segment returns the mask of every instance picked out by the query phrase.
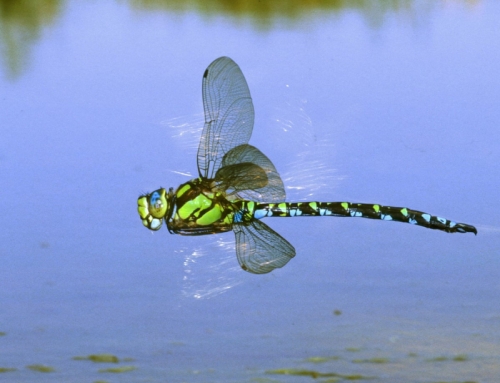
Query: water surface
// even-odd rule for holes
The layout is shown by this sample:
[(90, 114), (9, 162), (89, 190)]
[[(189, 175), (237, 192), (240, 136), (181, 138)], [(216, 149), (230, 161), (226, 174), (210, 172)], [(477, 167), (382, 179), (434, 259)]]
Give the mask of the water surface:
[[(497, 213), (500, 148), (499, 121), (500, 77), (498, 73), (500, 5), (494, 1), (456, 1), (434, 2), (333, 2), (317, 8), (293, 1), (291, 8), (228, 8), (222, 0), (210, 10), (193, 1), (180, 8), (167, 2), (41, 2), (41, 9), (17, 7), (6, 1), (1, 6), (2, 73), (0, 80), (0, 166), (2, 219), (0, 255), (0, 369), (1, 381), (255, 382), (322, 381), (375, 377), (382, 382), (495, 382), (500, 375), (499, 226)], [(267, 275), (251, 275), (238, 268), (231, 234), (193, 238), (169, 235), (167, 230), (152, 234), (142, 227), (136, 211), (137, 195), (161, 187), (175, 187), (197, 175), (196, 152), (202, 123), (201, 76), (210, 62), (223, 54), (236, 60), (246, 76), (254, 102), (257, 118), (251, 142), (269, 156), (282, 176), (290, 202), (307, 200), (367, 202), (410, 207), (478, 226), (479, 235), (446, 234), (407, 225), (358, 219), (323, 218), (271, 220), (265, 221), (295, 246), (298, 255), (284, 268)], [(105, 353), (115, 355), (120, 363), (101, 363), (73, 358)], [(40, 365), (55, 369), (46, 373)]]

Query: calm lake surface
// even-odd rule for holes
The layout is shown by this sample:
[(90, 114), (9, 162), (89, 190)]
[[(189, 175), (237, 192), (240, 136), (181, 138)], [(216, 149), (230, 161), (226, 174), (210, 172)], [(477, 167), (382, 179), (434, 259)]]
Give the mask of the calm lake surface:
[[(0, 208), (4, 215), (0, 223), (0, 382), (326, 382), (374, 379), (378, 382), (498, 382), (500, 378), (500, 221), (498, 213), (500, 178), (500, 2), (492, 0), (319, 2), (322, 6), (293, 2), (214, 2), (212, 7), (194, 0), (180, 4), (166, 1), (45, 1), (33, 2), (0, 2)], [(256, 115), (251, 142), (272, 160), (285, 182), (288, 201), (350, 201), (409, 207), (477, 226), (478, 235), (445, 233), (404, 224), (360, 219), (322, 218), (268, 219), (264, 221), (294, 245), (298, 255), (285, 267), (262, 276), (241, 271), (236, 258), (233, 234), (193, 237), (173, 236), (165, 228), (153, 234), (143, 227), (137, 214), (137, 196), (161, 187), (175, 187), (197, 176), (196, 153), (203, 122), (201, 83), (205, 68), (219, 56), (229, 56), (242, 68), (252, 94)], [(112, 354), (107, 363), (91, 361), (101, 354)]]

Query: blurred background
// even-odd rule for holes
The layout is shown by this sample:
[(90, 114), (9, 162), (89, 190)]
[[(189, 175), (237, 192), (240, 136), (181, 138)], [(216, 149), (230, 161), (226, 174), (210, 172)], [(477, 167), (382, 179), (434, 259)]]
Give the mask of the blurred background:
[[(500, 225), (497, 212), (500, 151), (499, 1), (492, 0), (379, 0), (269, 1), (63, 0), (15, 1), (0, 0), (0, 209), (4, 213), (0, 226), (0, 382), (326, 382), (376, 379), (382, 382), (497, 382), (500, 375)], [(256, 115), (251, 142), (272, 160), (285, 182), (288, 201), (348, 201), (403, 206), (477, 226), (478, 235), (444, 233), (404, 224), (360, 219), (322, 218), (268, 219), (264, 221), (295, 246), (298, 255), (285, 267), (266, 275), (251, 275), (238, 268), (232, 234), (195, 237), (171, 236), (165, 228), (153, 234), (143, 227), (135, 209), (138, 195), (161, 187), (175, 187), (197, 176), (196, 154), (203, 121), (201, 82), (205, 68), (219, 56), (229, 56), (242, 68), (252, 94)]]

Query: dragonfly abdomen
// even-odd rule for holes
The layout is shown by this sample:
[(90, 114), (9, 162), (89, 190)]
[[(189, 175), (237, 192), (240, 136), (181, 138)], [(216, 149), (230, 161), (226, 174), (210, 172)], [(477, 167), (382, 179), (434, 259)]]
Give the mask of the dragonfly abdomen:
[(341, 202), (294, 202), (272, 203), (261, 203), (245, 201), (245, 206), (243, 210), (248, 213), (244, 215), (258, 219), (269, 217), (323, 216), (352, 217), (357, 217), (409, 223), (415, 225), (447, 232), (451, 233), (456, 232), (462, 233), (471, 232), (477, 234), (476, 227), (467, 224), (459, 223), (423, 212), (403, 207), (396, 207), (373, 204)]

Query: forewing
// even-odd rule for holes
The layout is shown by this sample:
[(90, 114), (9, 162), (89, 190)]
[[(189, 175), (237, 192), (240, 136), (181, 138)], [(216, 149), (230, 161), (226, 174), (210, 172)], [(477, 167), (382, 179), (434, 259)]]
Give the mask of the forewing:
[(292, 245), (277, 233), (264, 223), (259, 220), (255, 220), (248, 224), (240, 223), (234, 223), (233, 228), (236, 239), (236, 249), (238, 261), (241, 267), (246, 271), (257, 274), (261, 274), (268, 273), (277, 268), (280, 268), (287, 264), (289, 260), (295, 256), (295, 250)]
[(254, 121), (254, 109), (247, 83), (238, 65), (228, 57), (221, 57), (212, 62), (206, 70), (203, 76), (203, 84), (202, 88), (205, 117), (205, 122), (198, 150), (197, 160), (199, 175), (206, 178), (213, 178), (219, 168), (225, 154), (238, 145), (245, 144), (249, 141), (252, 132)]
[(229, 198), (233, 198), (263, 202), (281, 202), (285, 201), (286, 197), (284, 186), (282, 181), (276, 169), (270, 160), (258, 149), (248, 144), (244, 144), (234, 148), (224, 155), (221, 166), (215, 177), (216, 182), (219, 182)]

